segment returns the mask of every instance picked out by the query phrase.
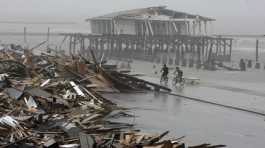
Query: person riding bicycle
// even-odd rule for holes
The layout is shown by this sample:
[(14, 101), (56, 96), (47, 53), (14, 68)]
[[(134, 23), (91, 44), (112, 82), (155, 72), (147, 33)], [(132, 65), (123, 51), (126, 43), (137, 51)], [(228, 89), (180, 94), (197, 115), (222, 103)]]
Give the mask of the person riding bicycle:
[(161, 78), (161, 82), (163, 80), (167, 80), (168, 78), (169, 69), (168, 68), (166, 64), (164, 64), (161, 70), (162, 73)]
[(183, 71), (179, 69), (181, 68), (177, 67), (176, 68), (173, 74), (176, 76), (174, 78), (176, 79), (176, 83), (181, 83), (183, 80)]

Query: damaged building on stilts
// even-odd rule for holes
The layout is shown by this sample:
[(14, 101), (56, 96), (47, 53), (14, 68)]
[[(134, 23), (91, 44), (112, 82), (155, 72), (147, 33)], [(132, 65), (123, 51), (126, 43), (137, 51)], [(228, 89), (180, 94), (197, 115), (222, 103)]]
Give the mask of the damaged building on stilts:
[(232, 38), (223, 38), (219, 36), (213, 36), (209, 34), (210, 26), (215, 19), (203, 16), (180, 12), (168, 9), (164, 6), (160, 6), (156, 7), (150, 7), (117, 12), (87, 19), (85, 20), (90, 23), (91, 33), (87, 34), (62, 34), (70, 40), (69, 52), (73, 54), (78, 52), (79, 50), (83, 53), (90, 53), (86, 50), (94, 50), (99, 58), (103, 56), (112, 59), (135, 59), (167, 64), (172, 64), (191, 67), (195, 66), (198, 68), (209, 65), (209, 63), (231, 61), (232, 45)]

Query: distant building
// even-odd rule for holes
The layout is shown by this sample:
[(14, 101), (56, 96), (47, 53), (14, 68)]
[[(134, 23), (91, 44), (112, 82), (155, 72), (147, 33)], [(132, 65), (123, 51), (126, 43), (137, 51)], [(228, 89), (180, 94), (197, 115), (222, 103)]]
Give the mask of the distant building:
[(142, 35), (187, 35), (198, 36), (207, 35), (208, 30), (208, 22), (215, 21), (214, 19), (202, 16), (185, 13), (167, 9), (165, 6), (161, 6), (157, 7), (151, 7), (124, 11), (116, 12), (88, 19), (85, 21), (89, 21), (91, 26), (91, 32), (94, 34), (121, 34)]

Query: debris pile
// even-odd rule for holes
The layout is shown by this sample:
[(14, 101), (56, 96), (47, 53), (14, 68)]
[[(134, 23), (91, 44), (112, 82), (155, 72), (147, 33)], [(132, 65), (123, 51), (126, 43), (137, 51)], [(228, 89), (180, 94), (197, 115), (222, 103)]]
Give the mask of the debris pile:
[[(132, 77), (126, 74), (122, 74), (112, 70), (105, 70), (104, 66), (96, 60), (92, 52), (92, 61), (86, 59), (81, 56), (52, 55), (44, 52), (40, 55), (35, 55), (32, 50), (26, 50), (18, 46), (11, 46), (0, 50), (0, 147), (24, 147), (29, 148), (38, 147), (51, 148), (55, 147), (66, 148), (75, 148), (80, 147), (84, 148), (101, 147), (126, 147), (130, 148), (137, 147), (156, 147), (179, 148), (186, 146), (178, 140), (161, 140), (168, 132), (158, 135), (149, 136), (133, 129), (131, 124), (113, 122), (108, 119), (121, 116), (126, 117), (132, 117), (115, 104), (101, 96), (99, 92), (123, 92), (142, 91), (157, 88), (170, 92), (170, 89)], [(214, 147), (223, 147), (221, 146), (211, 146), (207, 145), (197, 146), (201, 148)]]

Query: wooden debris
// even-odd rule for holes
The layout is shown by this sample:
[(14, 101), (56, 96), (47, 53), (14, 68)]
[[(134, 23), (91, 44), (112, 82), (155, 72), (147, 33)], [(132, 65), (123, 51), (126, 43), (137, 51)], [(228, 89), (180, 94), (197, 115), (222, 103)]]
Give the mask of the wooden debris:
[[(166, 91), (171, 91), (170, 89), (132, 76), (105, 68), (104, 63), (96, 60), (95, 55), (91, 52), (93, 58), (91, 61), (78, 56), (52, 55), (45, 54), (37, 55), (32, 53), (33, 48), (29, 50), (19, 48), (19, 53), (17, 49), (0, 50), (0, 79), (1, 83), (0, 88), (0, 147), (43, 147), (50, 148), (55, 147), (70, 148), (76, 148), (81, 146), (81, 148), (93, 147), (98, 148), (108, 147), (117, 148), (122, 147), (131, 148), (140, 147), (151, 148), (155, 147), (168, 148), (184, 148), (185, 144), (175, 140), (162, 140), (169, 132), (169, 130), (157, 136), (143, 134), (133, 129), (133, 125), (131, 124), (108, 121), (108, 119), (115, 119), (121, 117), (135, 117), (123, 111), (111, 112), (119, 108), (116, 104), (101, 96), (100, 91), (108, 89), (117, 92), (132, 92), (145, 91), (159, 89)], [(207, 144), (196, 146), (201, 148), (220, 147), (223, 145), (211, 146)]]

